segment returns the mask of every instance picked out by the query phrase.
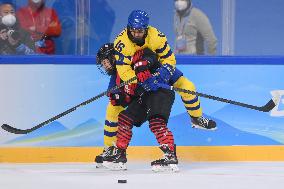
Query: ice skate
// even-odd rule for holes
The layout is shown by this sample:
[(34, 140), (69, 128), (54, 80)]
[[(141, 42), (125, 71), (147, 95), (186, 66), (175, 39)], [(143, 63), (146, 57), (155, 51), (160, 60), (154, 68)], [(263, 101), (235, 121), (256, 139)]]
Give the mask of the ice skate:
[(125, 170), (127, 169), (126, 164), (127, 160), (126, 155), (126, 151), (125, 149), (121, 149), (114, 146), (112, 146), (112, 155), (110, 156), (105, 157), (102, 164), (104, 167), (110, 170)]
[(211, 120), (202, 116), (198, 117), (191, 117), (191, 120), (192, 128), (202, 129), (209, 130), (215, 130), (217, 129), (216, 124), (217, 123), (213, 120)]
[(176, 154), (176, 150), (172, 151), (169, 149), (168, 145), (161, 145), (160, 148), (164, 153), (164, 157), (161, 159), (156, 160), (152, 162), (151, 161), (152, 171), (157, 172), (169, 171), (174, 172), (178, 172), (179, 170), (178, 165), (177, 167), (178, 161)]
[(104, 147), (103, 152), (95, 157), (95, 160), (96, 168), (103, 168), (103, 165), (102, 165), (105, 158), (111, 156), (113, 153), (113, 148), (109, 146), (105, 146), (107, 147)]

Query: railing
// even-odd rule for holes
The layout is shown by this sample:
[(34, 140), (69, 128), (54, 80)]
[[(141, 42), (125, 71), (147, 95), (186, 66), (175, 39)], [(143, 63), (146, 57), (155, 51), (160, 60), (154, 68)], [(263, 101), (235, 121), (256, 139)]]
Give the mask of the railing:
[[(196, 56), (180, 55), (176, 55), (177, 64), (180, 65), (239, 65), (284, 65), (284, 56)], [(96, 56), (86, 56), (64, 55), (56, 55), (52, 56), (42, 55), (38, 55), (36, 56), (0, 56), (0, 64), (75, 64), (79, 65), (86, 64), (96, 64)]]

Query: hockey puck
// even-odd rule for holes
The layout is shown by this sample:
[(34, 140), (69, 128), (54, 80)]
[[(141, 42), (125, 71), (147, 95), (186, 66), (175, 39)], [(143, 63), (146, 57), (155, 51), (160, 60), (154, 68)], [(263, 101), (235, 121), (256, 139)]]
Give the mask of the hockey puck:
[(127, 180), (118, 180), (118, 183), (127, 183)]

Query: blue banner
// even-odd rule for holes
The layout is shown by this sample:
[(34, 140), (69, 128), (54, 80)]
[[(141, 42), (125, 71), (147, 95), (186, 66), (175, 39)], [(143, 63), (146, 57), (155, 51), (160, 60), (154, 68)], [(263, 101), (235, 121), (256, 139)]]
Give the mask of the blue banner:
[[(214, 146), (223, 145), (284, 145), (284, 100), (283, 96), (284, 85), (282, 77), (284, 73), (284, 65), (243, 65), (206, 65), (178, 65), (179, 69), (196, 85), (197, 91), (207, 94), (258, 106), (262, 106), (273, 97), (270, 91), (278, 91), (281, 97), (275, 109), (270, 113), (261, 112), (209, 99), (201, 98), (201, 104), (204, 114), (217, 122), (218, 129), (214, 131), (204, 131), (191, 128), (190, 119), (185, 110), (178, 94), (176, 94), (176, 99), (168, 125), (173, 132), (177, 145), (210, 145)], [(102, 92), (106, 90), (109, 78), (99, 72), (95, 65), (62, 65), (50, 64), (30, 65), (7, 64), (0, 66), (0, 84), (1, 88), (0, 99), (0, 118), (1, 124), (6, 123), (18, 128), (25, 129), (30, 128)], [(34, 132), (22, 136), (0, 131), (0, 145), (5, 146), (103, 146), (103, 126), (106, 106), (108, 102), (108, 97), (103, 97)], [(135, 128), (131, 145), (156, 145), (156, 141), (146, 122), (141, 128)]]

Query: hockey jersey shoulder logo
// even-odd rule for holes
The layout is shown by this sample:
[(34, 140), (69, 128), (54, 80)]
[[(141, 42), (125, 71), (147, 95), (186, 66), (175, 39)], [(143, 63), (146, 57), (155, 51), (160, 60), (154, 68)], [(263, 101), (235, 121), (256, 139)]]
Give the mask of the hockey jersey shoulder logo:
[(160, 31), (158, 29), (151, 26), (150, 28), (149, 26), (148, 32), (149, 32), (151, 36), (166, 37), (166, 35)]

